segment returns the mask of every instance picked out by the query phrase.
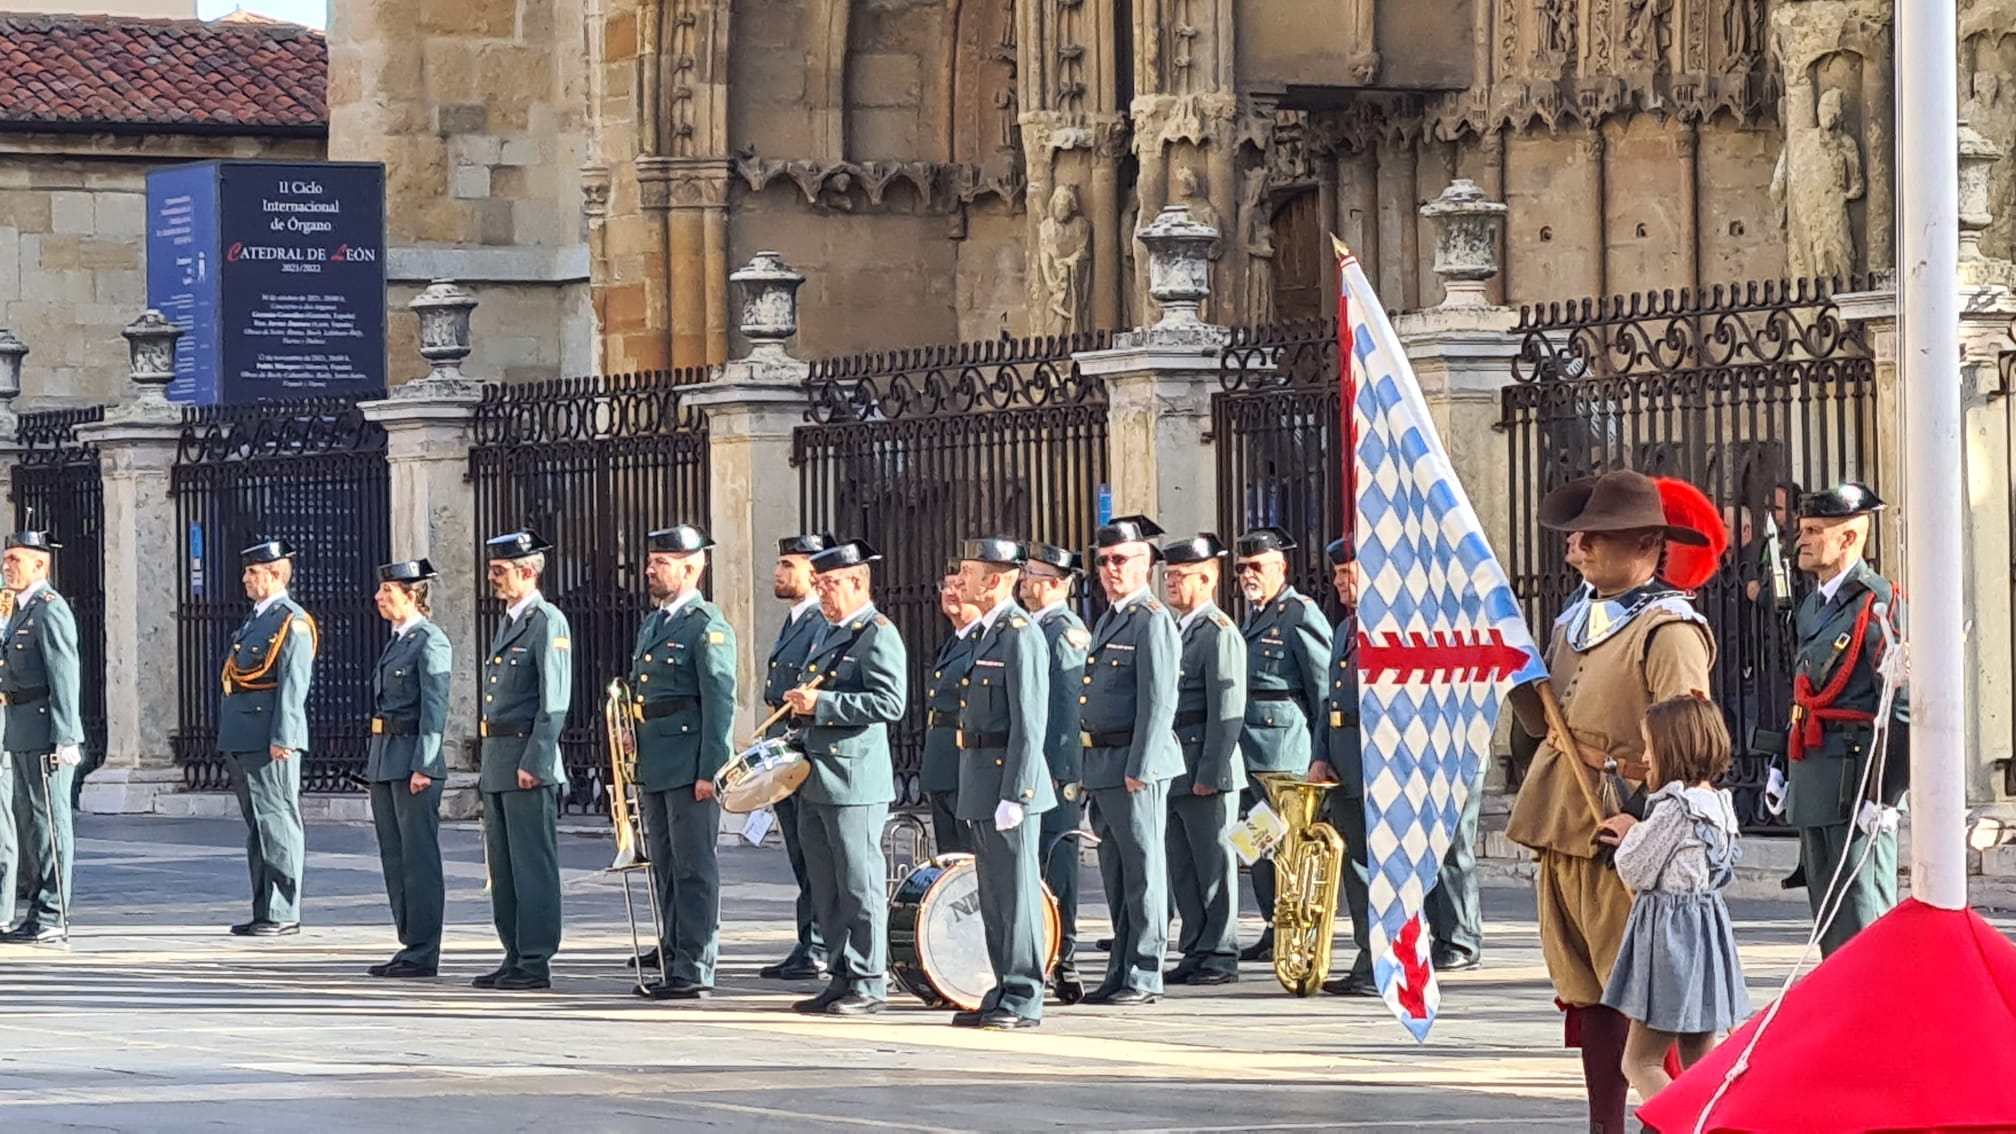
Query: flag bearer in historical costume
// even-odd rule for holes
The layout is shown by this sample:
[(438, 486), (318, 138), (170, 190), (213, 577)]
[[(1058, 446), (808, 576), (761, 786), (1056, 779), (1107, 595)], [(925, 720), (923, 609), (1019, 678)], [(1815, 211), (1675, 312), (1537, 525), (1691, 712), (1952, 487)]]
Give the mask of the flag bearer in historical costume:
[(879, 1013), (887, 996), (886, 868), (879, 844), (896, 788), (887, 729), (904, 716), (907, 699), (907, 655), (898, 631), (873, 605), (869, 564), (881, 560), (878, 552), (859, 540), (836, 544), (812, 558), (824, 621), (811, 648), (800, 683), (784, 697), (801, 728), (811, 772), (798, 793), (800, 830), (819, 922), (829, 950), (830, 984), (821, 994), (793, 1005), (800, 1013), (855, 1016)]
[(437, 974), (445, 911), (445, 887), (439, 839), (439, 807), (447, 773), (443, 749), (452, 667), (452, 648), (447, 634), (430, 620), (429, 587), (438, 574), (427, 559), (381, 565), (375, 601), (380, 616), (393, 626), (393, 634), (373, 672), (373, 713), (365, 772), (387, 893), (401, 950), (389, 962), (370, 966), (369, 975), (390, 978), (428, 978)]
[(1538, 916), (1543, 952), (1557, 1001), (1568, 1010), (1570, 1044), (1579, 1043), (1593, 1134), (1622, 1134), (1629, 1087), (1621, 1066), (1629, 1021), (1601, 1000), (1621, 943), (1632, 898), (1596, 842), (1599, 820), (1616, 809), (1602, 800), (1629, 796), (1647, 776), (1640, 725), (1647, 707), (1670, 697), (1707, 694), (1715, 651), (1707, 624), (1688, 602), (1684, 591), (1659, 574), (1669, 544), (1707, 546), (1712, 540), (1697, 529), (1669, 524), (1659, 483), (1637, 472), (1619, 471), (1565, 485), (1543, 500), (1539, 518), (1545, 528), (1580, 535), (1580, 572), (1592, 591), (1555, 629), (1546, 660), (1571, 738), (1550, 730), (1534, 686), (1517, 689), (1511, 701), (1525, 730), (1545, 737), (1510, 815), (1507, 836), (1537, 853)]
[(5, 886), (0, 906), (13, 905), (17, 860), (32, 856), (35, 868), (28, 882), (23, 920), (0, 941), (34, 944), (66, 937), (74, 862), (71, 781), (82, 758), (81, 677), (76, 620), (68, 603), (49, 586), (52, 555), (60, 546), (39, 530), (10, 534), (0, 566), (13, 608), (1, 629), (9, 646), (0, 657), (0, 698), (4, 709), (4, 750), (0, 752), (0, 886)]
[(949, 632), (935, 659), (926, 691), (926, 717), (920, 779), (931, 813), (933, 841), (937, 853), (970, 852), (973, 847), (958, 813), (962, 763), (958, 744), (960, 713), (982, 613), (961, 596), (960, 563), (949, 562), (939, 587), (940, 610), (947, 620)]
[[(769, 654), (764, 691), (765, 703), (771, 711), (784, 707), (784, 695), (799, 684), (801, 671), (814, 638), (824, 621), (819, 612), (820, 600), (814, 588), (811, 556), (836, 544), (831, 533), (804, 533), (780, 538), (773, 580), (773, 596), (792, 605)], [(762, 968), (758, 975), (766, 979), (815, 980), (827, 975), (827, 950), (815, 916), (798, 820), (798, 798), (794, 793), (773, 806), (796, 884), (796, 943), (785, 960)], [(782, 735), (791, 725), (781, 717), (770, 729), (768, 736)]]
[(247, 845), (253, 913), (251, 921), (230, 927), (234, 935), (263, 937), (298, 933), (305, 847), (299, 801), (302, 763), (310, 742), (305, 707), (320, 633), (314, 621), (286, 592), (293, 574), (295, 549), (279, 539), (259, 542), (241, 551), (243, 588), (255, 607), (233, 638), (223, 667), (217, 743), (230, 768), (233, 786), (248, 830)]
[(484, 805), (484, 836), (492, 888), (493, 920), (505, 953), (499, 968), (470, 982), (479, 989), (530, 990), (550, 988), (550, 963), (561, 942), (562, 916), (556, 827), (560, 797), (566, 781), (558, 742), (570, 707), (573, 682), (570, 630), (565, 616), (541, 595), (538, 586), (551, 544), (529, 529), (495, 537), (487, 543), (487, 576), (493, 595), (505, 604), (505, 615), (493, 637), (482, 672), (480, 788)]
[(1183, 928), (1177, 946), (1182, 959), (1164, 976), (1167, 983), (1199, 985), (1229, 984), (1238, 980), (1238, 864), (1227, 836), (1237, 819), (1239, 793), (1247, 781), (1238, 744), (1245, 722), (1246, 645), (1233, 620), (1214, 603), (1227, 550), (1214, 533), (1201, 533), (1194, 538), (1164, 545), (1165, 583), (1178, 624), (1181, 647), (1175, 726), (1185, 768), (1170, 784), (1167, 840), (1169, 883)]
[(984, 612), (971, 636), (971, 670), (961, 685), (958, 818), (967, 825), (976, 860), (980, 907), (988, 956), (997, 983), (976, 1012), (955, 1014), (953, 1024), (1005, 1030), (1039, 1025), (1045, 988), (1044, 907), (1039, 859), (1040, 825), (1029, 820), (1056, 806), (1043, 746), (1049, 694), (1047, 648), (1043, 634), (1015, 600), (1017, 571), (1026, 554), (1021, 544), (1007, 539), (967, 540), (961, 550), (959, 589), (967, 606)]
[[(731, 760), (736, 701), (736, 640), (727, 619), (697, 590), (714, 541), (700, 528), (682, 524), (648, 534), (647, 588), (656, 608), (644, 621), (633, 650), (629, 684), (638, 703), (636, 730), (641, 809), (661, 914), (659, 952), (664, 959), (668, 982), (640, 989), (653, 999), (699, 999), (711, 994), (718, 952), (720, 922), (718, 844), (720, 814), (713, 777)], [(657, 968), (658, 956), (640, 962), (640, 972)]]
[(1151, 540), (1164, 531), (1145, 516), (1116, 517), (1095, 535), (1097, 572), (1111, 604), (1095, 626), (1086, 664), (1080, 720), (1084, 785), (1091, 795), (1102, 881), (1115, 934), (1103, 984), (1083, 999), (1088, 1004), (1135, 1005), (1154, 1003), (1163, 991), (1162, 965), (1168, 942), (1169, 910), (1166, 839), (1168, 782), (1183, 771), (1183, 755), (1173, 732), (1182, 649), (1175, 621), (1149, 590), (1156, 549)]
[(1045, 881), (1058, 904), (1061, 944), (1054, 980), (1058, 998), (1068, 1005), (1081, 999), (1084, 991), (1075, 963), (1080, 857), (1079, 831), (1084, 811), (1084, 793), (1081, 781), (1084, 749), (1080, 740), (1079, 725), (1084, 670), (1091, 634), (1070, 604), (1073, 582), (1083, 571), (1082, 554), (1046, 544), (1030, 543), (1019, 586), (1022, 603), (1042, 630), (1047, 646), (1049, 695), (1043, 745), (1057, 805), (1041, 814), (1039, 854)]
[(1369, 879), (1366, 854), (1366, 835), (1358, 679), (1356, 668), (1358, 565), (1349, 539), (1331, 540), (1324, 550), (1332, 571), (1332, 584), (1344, 613), (1334, 630), (1321, 720), (1316, 722), (1325, 755), (1310, 766), (1311, 781), (1337, 783), (1325, 800), (1328, 820), (1344, 839), (1345, 857), (1342, 890), (1344, 908), (1350, 917), (1355, 954), (1344, 973), (1325, 982), (1323, 991), (1335, 995), (1378, 997), (1370, 948)]
[(1783, 807), (1800, 837), (1800, 862), (1812, 908), (1818, 916), (1838, 867), (1845, 896), (1820, 945), (1829, 955), (1897, 903), (1897, 812), (1909, 781), (1908, 690), (1900, 684), (1894, 693), (1880, 778), (1870, 765), (1875, 758), (1874, 730), (1885, 681), (1879, 670), (1893, 645), (1884, 633), (1902, 642), (1906, 602), (1894, 584), (1877, 573), (1866, 561), (1874, 514), (1886, 505), (1864, 485), (1850, 483), (1807, 496), (1799, 512), (1798, 564), (1817, 584), (1797, 610), (1791, 729), (1784, 739), (1787, 770), (1772, 769), (1768, 799)]
[[(1311, 716), (1325, 701), (1332, 630), (1317, 604), (1288, 583), (1286, 554), (1298, 545), (1280, 528), (1264, 527), (1247, 532), (1237, 539), (1236, 578), (1249, 607), (1241, 629), (1247, 644), (1248, 672), (1245, 727), (1240, 744), (1249, 780), (1242, 803), (1242, 815), (1268, 798), (1257, 776), (1259, 772), (1282, 772), (1302, 776), (1321, 755), (1322, 734), (1311, 728)], [(1250, 872), (1255, 898), (1266, 926), (1260, 938), (1240, 955), (1242, 960), (1266, 961), (1272, 958), (1273, 920), (1276, 890), (1272, 858), (1253, 863)]]

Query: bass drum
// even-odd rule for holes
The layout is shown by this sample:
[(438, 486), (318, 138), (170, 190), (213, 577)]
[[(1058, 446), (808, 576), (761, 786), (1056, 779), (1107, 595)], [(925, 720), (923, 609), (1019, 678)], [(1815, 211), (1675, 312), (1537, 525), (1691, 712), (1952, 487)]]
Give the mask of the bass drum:
[[(976, 868), (971, 854), (941, 854), (908, 874), (891, 897), (888, 921), (890, 968), (897, 981), (931, 1007), (977, 1010), (996, 983), (987, 951), (980, 908)], [(1042, 887), (1044, 973), (1047, 977), (1057, 964), (1061, 943), (1061, 927), (1057, 902), (1046, 885)]]

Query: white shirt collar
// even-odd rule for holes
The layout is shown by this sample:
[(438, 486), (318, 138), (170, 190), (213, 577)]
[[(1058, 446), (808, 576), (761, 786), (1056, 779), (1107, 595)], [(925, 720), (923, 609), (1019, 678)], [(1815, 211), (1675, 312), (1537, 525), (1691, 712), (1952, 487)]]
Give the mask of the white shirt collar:
[(287, 592), (283, 589), (256, 604), (253, 610), (253, 617), (261, 616), (276, 603), (287, 597)]
[(872, 600), (837, 622), (829, 621), (829, 625), (837, 629), (849, 625), (858, 620), (871, 617), (876, 614), (876, 607)]
[(24, 607), (37, 593), (48, 585), (46, 580), (38, 580), (16, 595), (16, 609)]
[(1033, 618), (1038, 621), (1046, 619), (1053, 613), (1065, 609), (1068, 605), (1069, 599), (1061, 599), (1046, 606), (1034, 613)]
[(676, 614), (683, 608), (698, 597), (698, 589), (691, 589), (665, 603), (662, 608), (665, 614), (669, 616)]
[(968, 637), (976, 628), (981, 627), (985, 620), (984, 618), (973, 620), (958, 628), (955, 632), (955, 637), (962, 640)]
[(1150, 588), (1145, 586), (1125, 596), (1114, 605), (1113, 609), (1117, 611), (1123, 611), (1128, 607), (1139, 601), (1150, 597)]
[(1014, 600), (1011, 596), (1000, 601), (995, 607), (982, 617), (981, 621), (986, 629), (990, 631), (1004, 612), (1014, 605)]
[(530, 606), (540, 601), (540, 593), (536, 588), (506, 610), (508, 619), (515, 622)]
[(817, 608), (819, 604), (819, 598), (816, 592), (794, 605), (790, 611), (790, 619), (794, 624), (809, 612)]
[(1179, 632), (1187, 631), (1188, 627), (1201, 615), (1215, 609), (1215, 603), (1207, 600), (1179, 619)]
[(1831, 602), (1840, 588), (1859, 563), (1857, 559), (1851, 557), (1846, 565), (1839, 573), (1829, 580), (1819, 585), (1818, 590), (1825, 602)]
[(416, 612), (393, 628), (395, 637), (402, 637), (425, 621), (425, 617), (416, 611)]

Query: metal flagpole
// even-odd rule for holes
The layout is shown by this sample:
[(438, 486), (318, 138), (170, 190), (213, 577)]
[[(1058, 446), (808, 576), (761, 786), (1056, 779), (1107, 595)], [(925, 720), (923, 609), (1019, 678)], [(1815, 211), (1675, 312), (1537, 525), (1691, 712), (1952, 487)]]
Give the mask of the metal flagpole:
[(1964, 487), (1959, 363), (1957, 26), (1953, 0), (1900, 0), (1896, 8), (1897, 153), (1900, 338), (1898, 357), (1907, 480), (1903, 512), (1906, 576), (1910, 592), (1912, 893), (1921, 902), (1953, 910), (1967, 906), (1965, 834), (1966, 688), (1962, 634)]

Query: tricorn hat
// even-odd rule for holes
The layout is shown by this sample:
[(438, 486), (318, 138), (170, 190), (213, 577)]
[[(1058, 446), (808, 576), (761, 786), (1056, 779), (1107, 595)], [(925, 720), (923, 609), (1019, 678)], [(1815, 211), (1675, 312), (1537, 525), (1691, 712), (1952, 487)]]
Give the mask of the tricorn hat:
[(1855, 482), (1845, 482), (1832, 488), (1807, 495), (1799, 506), (1800, 515), (1820, 519), (1844, 518), (1881, 511), (1887, 504), (1865, 485)]
[(488, 560), (515, 560), (528, 558), (552, 549), (553, 545), (529, 528), (491, 538), (486, 543)]
[(1017, 541), (995, 537), (962, 540), (959, 561), (973, 561), (1008, 566), (1019, 566), (1029, 558), (1024, 545)]
[(647, 551), (679, 555), (695, 553), (713, 547), (714, 542), (705, 531), (689, 524), (682, 523), (669, 528), (650, 532), (647, 536)]
[(881, 554), (863, 540), (852, 540), (838, 543), (814, 555), (811, 561), (815, 573), (825, 573), (880, 561)]
[(429, 560), (423, 558), (416, 560), (390, 563), (382, 565), (377, 569), (381, 582), (416, 583), (438, 578), (438, 573)]
[(1566, 532), (1610, 532), (1657, 529), (1673, 542), (1697, 547), (1710, 545), (1712, 539), (1701, 531), (1670, 522), (1660, 488), (1655, 479), (1631, 470), (1618, 470), (1575, 481), (1551, 492), (1540, 504), (1539, 518), (1542, 528)]
[(291, 559), (297, 554), (296, 549), (284, 539), (270, 539), (257, 542), (241, 550), (241, 564), (246, 566), (269, 563)]
[(1161, 552), (1165, 563), (1180, 564), (1204, 562), (1224, 557), (1228, 551), (1215, 533), (1203, 532), (1192, 538), (1171, 543), (1162, 547)]
[(778, 542), (778, 552), (779, 556), (799, 555), (812, 556), (831, 547), (838, 542), (835, 536), (829, 532), (803, 533), (780, 538)]
[(1162, 528), (1146, 516), (1134, 515), (1123, 517), (1117, 517), (1098, 528), (1095, 537), (1095, 546), (1102, 549), (1133, 542), (1151, 542), (1154, 537), (1165, 534)]
[(25, 530), (12, 533), (7, 536), (5, 543), (7, 549), (18, 548), (41, 551), (47, 553), (60, 549), (62, 545), (53, 541), (47, 531)]
[(1238, 537), (1236, 546), (1239, 557), (1251, 557), (1274, 551), (1284, 552), (1295, 550), (1298, 546), (1290, 534), (1282, 528), (1271, 526), (1264, 526), (1250, 530)]
[(1043, 564), (1068, 574), (1083, 573), (1083, 558), (1080, 553), (1048, 544), (1031, 542), (1025, 545), (1030, 562)]

